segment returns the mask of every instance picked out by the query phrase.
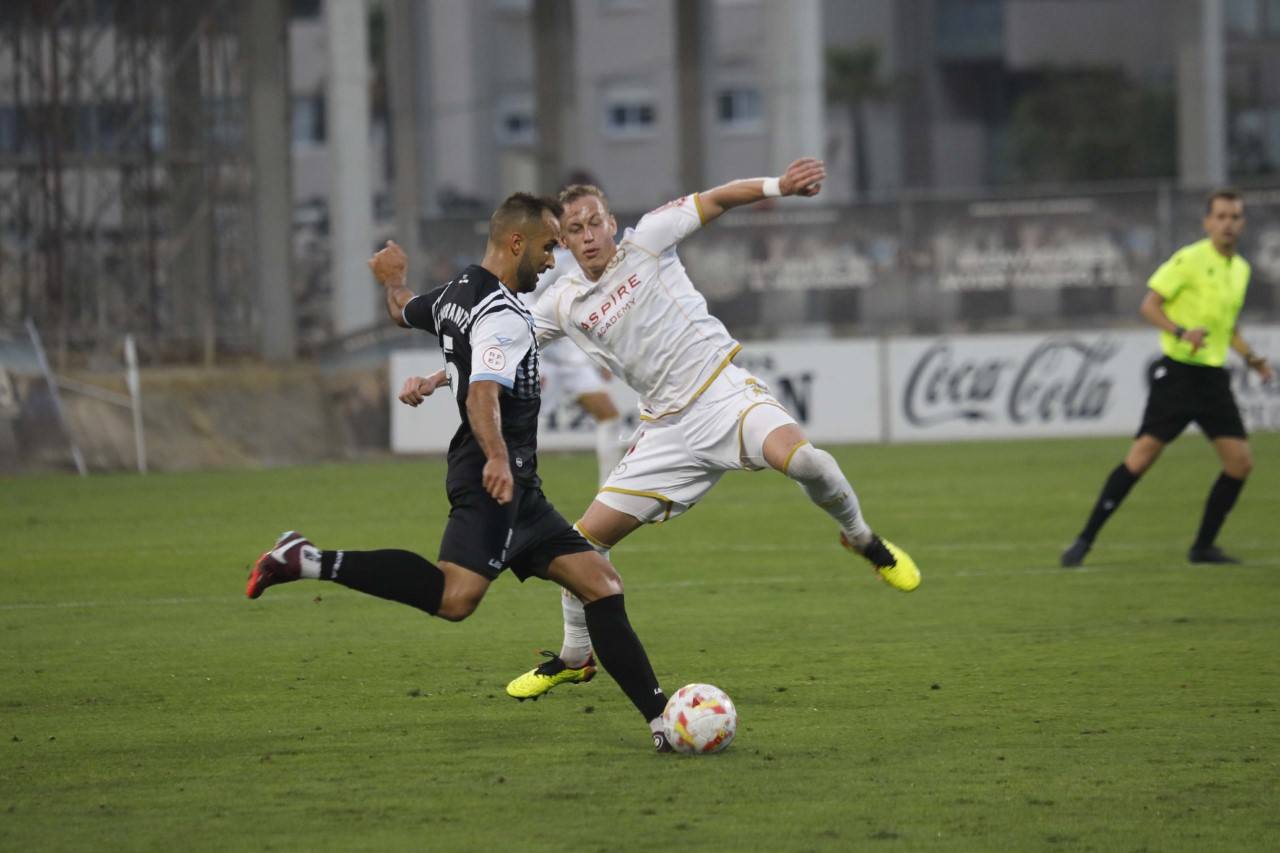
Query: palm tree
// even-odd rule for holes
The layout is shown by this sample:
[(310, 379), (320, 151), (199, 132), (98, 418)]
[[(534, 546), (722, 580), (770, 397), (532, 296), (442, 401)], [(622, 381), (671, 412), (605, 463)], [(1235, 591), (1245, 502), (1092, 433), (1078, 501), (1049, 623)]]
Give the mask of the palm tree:
[(853, 149), (854, 198), (864, 198), (869, 188), (869, 178), (865, 137), (866, 129), (865, 107), (870, 102), (885, 99), (893, 94), (894, 84), (880, 80), (878, 73), (880, 55), (878, 47), (872, 44), (861, 44), (851, 48), (837, 47), (828, 49), (826, 56), (826, 81), (827, 97), (830, 102), (845, 104), (849, 111)]

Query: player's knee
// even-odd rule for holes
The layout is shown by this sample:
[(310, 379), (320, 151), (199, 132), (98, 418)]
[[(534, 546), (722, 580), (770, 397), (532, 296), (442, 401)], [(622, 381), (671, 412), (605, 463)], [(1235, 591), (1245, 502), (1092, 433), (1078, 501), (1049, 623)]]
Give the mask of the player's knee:
[(612, 564), (601, 556), (597, 561), (593, 561), (591, 572), (582, 578), (582, 586), (579, 597), (586, 603), (624, 593), (624, 584), (620, 575)]
[(436, 614), (439, 618), (453, 622), (461, 622), (474, 613), (483, 597), (483, 592), (477, 592), (473, 590), (452, 590), (446, 589), (441, 601), (440, 607)]
[(1240, 458), (1231, 460), (1231, 462), (1224, 466), (1225, 472), (1233, 478), (1243, 480), (1249, 477), (1253, 470), (1254, 464), (1251, 456), (1246, 455)]
[(795, 450), (784, 472), (788, 477), (803, 483), (842, 479), (838, 464), (831, 454), (810, 444), (804, 444)]

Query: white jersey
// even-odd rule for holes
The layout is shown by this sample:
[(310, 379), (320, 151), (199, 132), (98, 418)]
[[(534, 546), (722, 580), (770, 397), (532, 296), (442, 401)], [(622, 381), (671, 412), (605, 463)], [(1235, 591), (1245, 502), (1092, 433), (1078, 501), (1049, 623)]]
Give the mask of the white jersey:
[(706, 389), (742, 347), (718, 319), (709, 314), (705, 298), (695, 289), (676, 253), (676, 244), (702, 225), (696, 194), (678, 199), (644, 216), (634, 229), (628, 229), (599, 281), (591, 282), (576, 264), (552, 282), (536, 302), (533, 311), (539, 344), (567, 336), (601, 366), (621, 378), (641, 396), (642, 418), (653, 420), (683, 410)]

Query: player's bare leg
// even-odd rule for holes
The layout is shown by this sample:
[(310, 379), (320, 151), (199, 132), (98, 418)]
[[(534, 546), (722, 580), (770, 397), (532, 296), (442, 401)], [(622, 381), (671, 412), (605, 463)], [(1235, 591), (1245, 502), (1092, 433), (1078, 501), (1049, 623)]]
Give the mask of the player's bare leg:
[[(512, 680), (505, 689), (508, 695), (519, 700), (535, 699), (561, 684), (585, 683), (591, 680), (595, 672), (595, 662), (592, 653), (592, 640), (583, 603), (569, 588), (562, 590), (563, 639), (560, 653), (541, 652), (548, 659)], [(595, 500), (575, 527), (607, 562), (608, 549), (643, 524), (637, 518)]]
[(1166, 443), (1151, 435), (1143, 433), (1135, 439), (1121, 464), (1111, 471), (1083, 529), (1071, 545), (1064, 550), (1060, 557), (1060, 565), (1066, 568), (1079, 567), (1083, 562), (1101, 528), (1118, 507), (1142, 475), (1154, 465), (1162, 453)]
[(622, 580), (610, 562), (599, 552), (588, 551), (556, 557), (547, 568), (546, 576), (563, 587), (583, 603), (586, 620), (595, 649), (601, 663), (644, 717), (649, 726), (655, 747), (660, 751), (671, 751), (662, 733), (662, 714), (666, 701), (641, 642), (630, 625), (625, 608)]
[(877, 575), (900, 591), (912, 591), (920, 584), (920, 573), (913, 560), (898, 547), (876, 535), (865, 521), (855, 492), (833, 457), (810, 443), (801, 428), (795, 423), (772, 427), (762, 441), (752, 436), (752, 409), (743, 417), (743, 446), (749, 456), (755, 446), (767, 464), (798, 483), (812, 502), (832, 517), (840, 527), (840, 544), (868, 559)]

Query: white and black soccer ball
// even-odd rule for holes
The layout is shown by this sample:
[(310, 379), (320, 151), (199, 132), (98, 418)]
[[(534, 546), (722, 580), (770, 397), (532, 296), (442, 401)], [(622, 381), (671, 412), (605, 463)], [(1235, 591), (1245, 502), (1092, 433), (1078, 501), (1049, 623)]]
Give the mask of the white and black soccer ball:
[(696, 754), (714, 753), (725, 749), (732, 741), (736, 732), (738, 717), (734, 703), (726, 693), (714, 685), (695, 683), (682, 687), (670, 697), (663, 714), (663, 728), (668, 741), (677, 752)]

